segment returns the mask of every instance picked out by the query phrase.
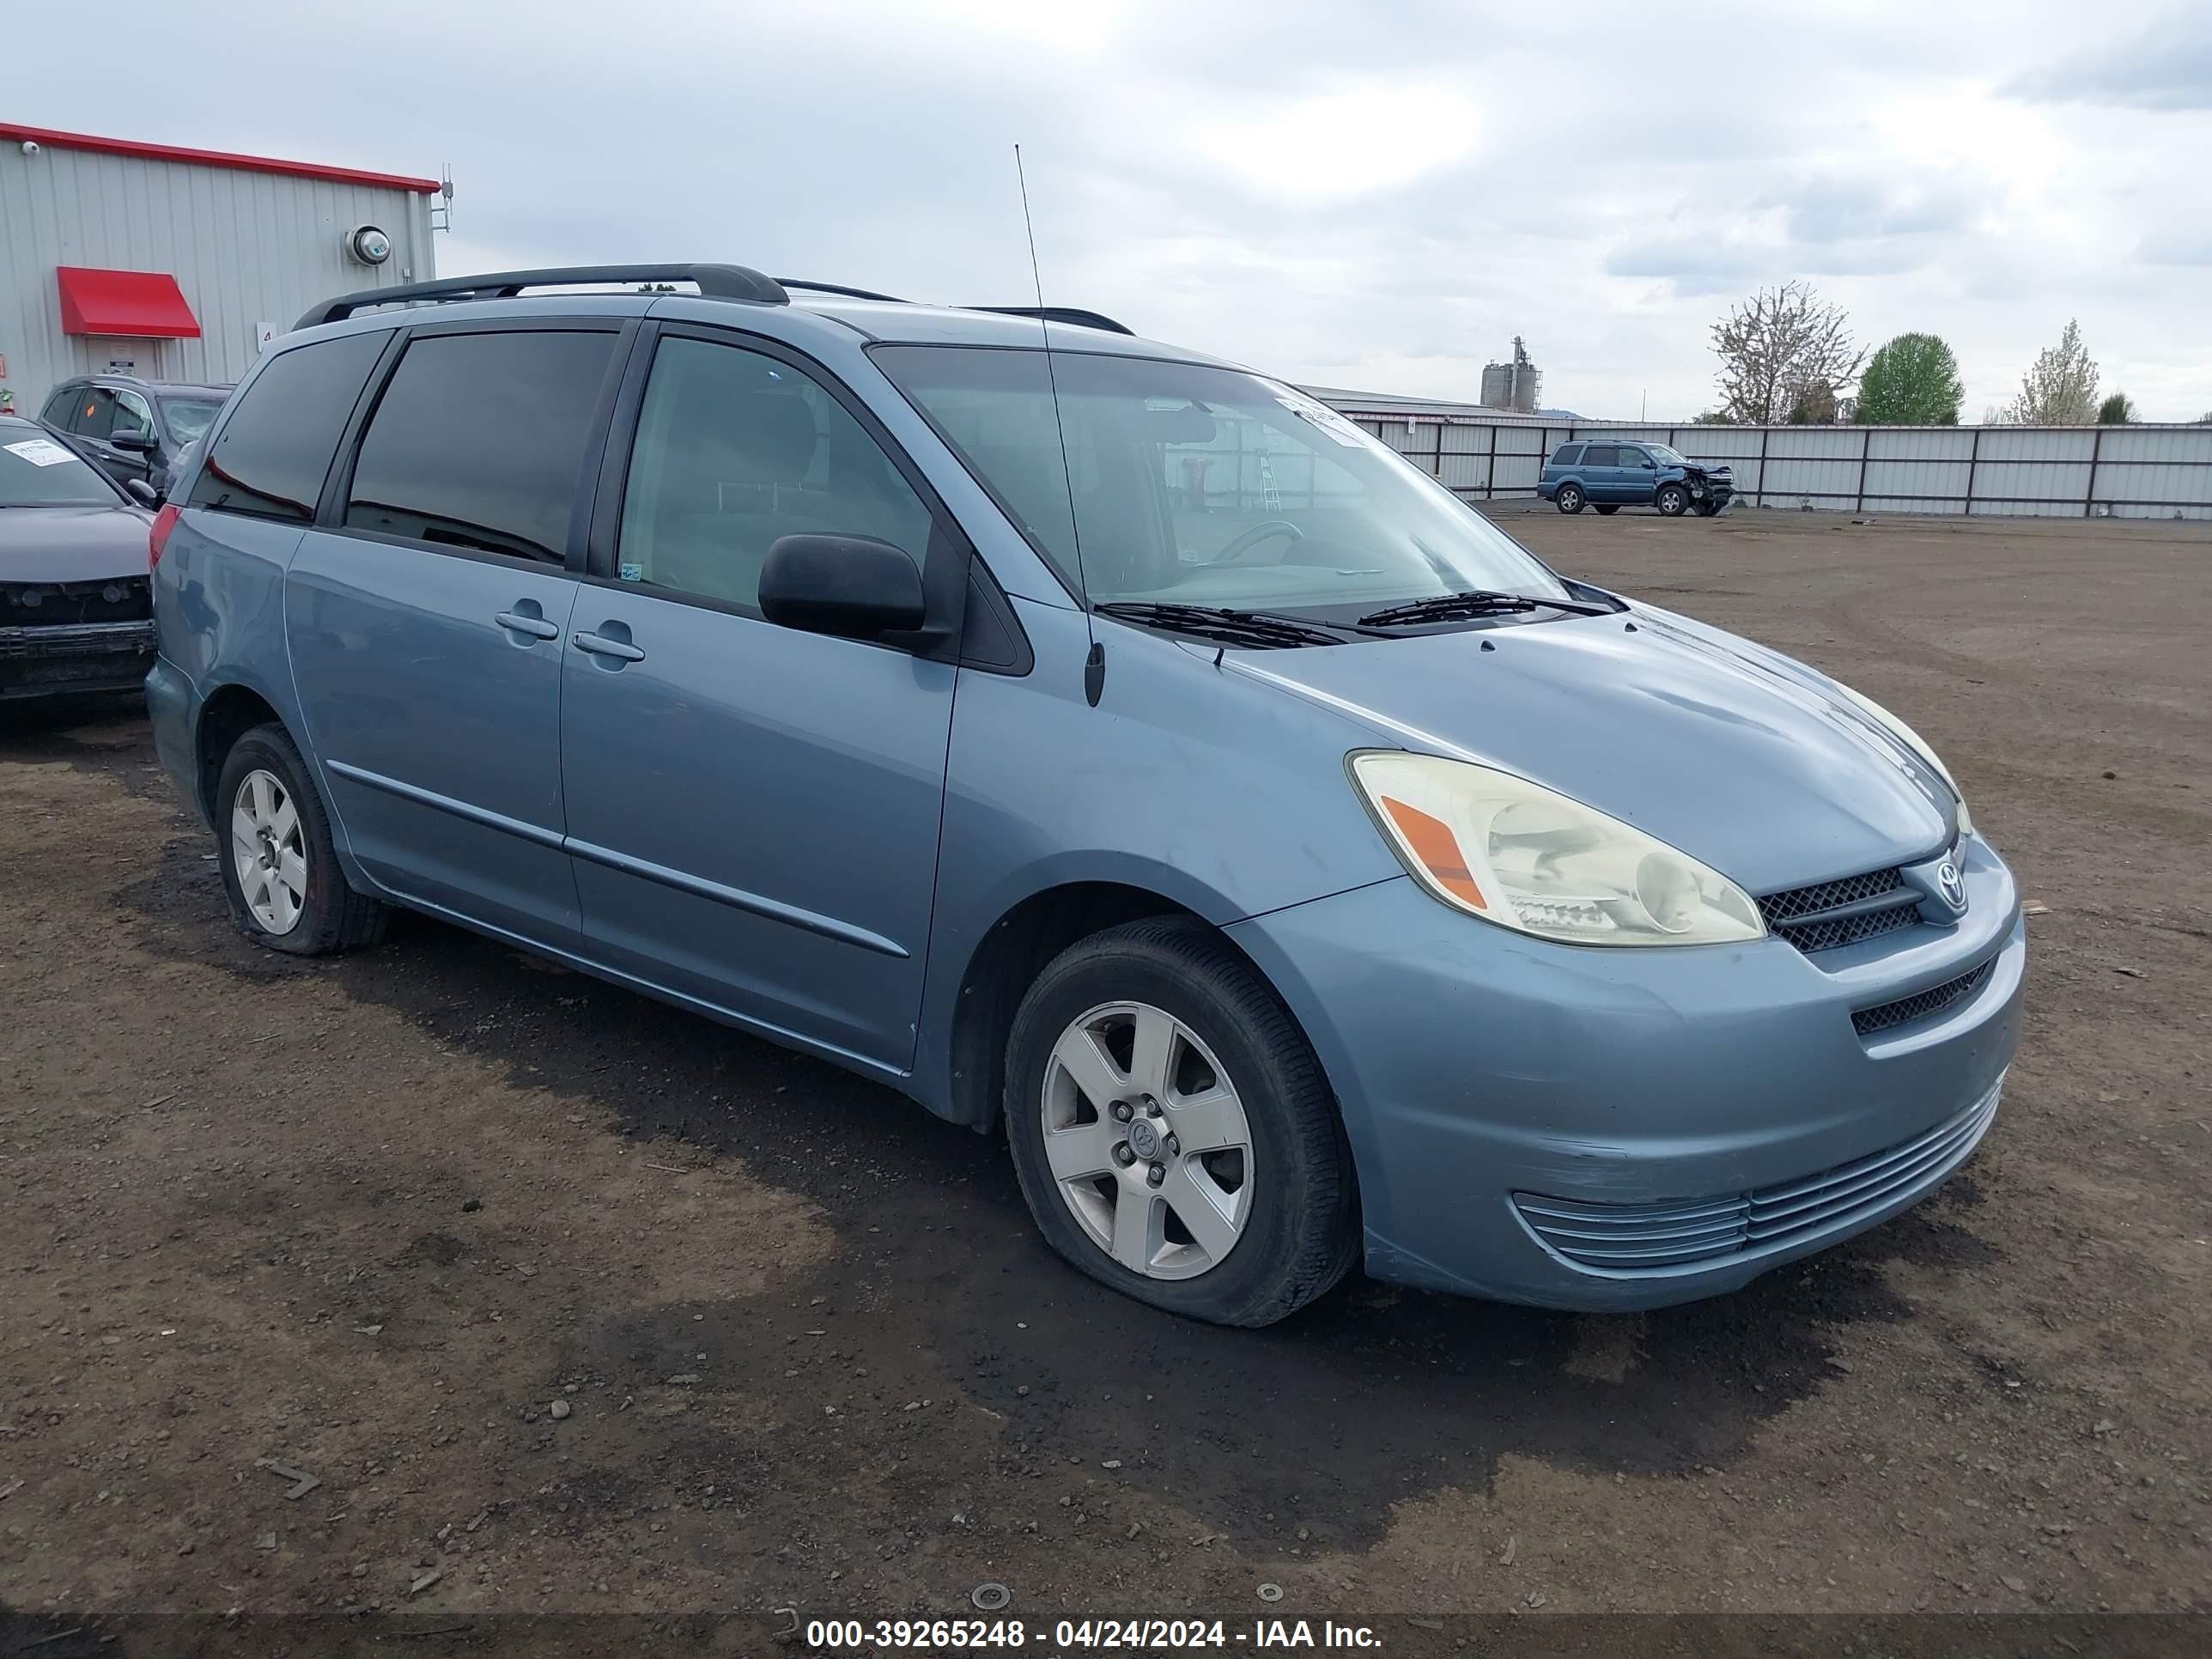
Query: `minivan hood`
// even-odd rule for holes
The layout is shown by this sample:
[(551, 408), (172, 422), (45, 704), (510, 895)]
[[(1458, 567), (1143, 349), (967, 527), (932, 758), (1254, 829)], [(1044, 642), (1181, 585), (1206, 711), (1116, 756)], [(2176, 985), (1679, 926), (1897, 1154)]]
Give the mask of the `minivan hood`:
[(1757, 895), (1917, 860), (1946, 846), (1955, 831), (1955, 800), (1942, 778), (1816, 672), (1750, 642), (1662, 611), (1638, 607), (1620, 615), (1414, 636), (1337, 647), (1230, 653), (1224, 665), (1364, 721), (1378, 732), (1378, 744), (1475, 760), (1532, 780), (1631, 823), (1714, 867)]

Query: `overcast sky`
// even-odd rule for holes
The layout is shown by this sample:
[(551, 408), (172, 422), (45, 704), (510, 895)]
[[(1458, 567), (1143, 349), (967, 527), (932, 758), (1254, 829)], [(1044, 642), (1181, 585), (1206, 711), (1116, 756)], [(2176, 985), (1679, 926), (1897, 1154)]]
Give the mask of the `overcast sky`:
[(2075, 316), (2107, 389), (2126, 389), (2148, 419), (2192, 419), (2212, 407), (2212, 4), (2072, 0), (1625, 6), (1260, 0), (909, 0), (758, 4), (752, 0), (300, 6), (289, 0), (104, 0), (95, 7), (9, 5), (3, 25), (9, 118), (70, 130), (456, 178), (455, 230), (439, 242), (441, 273), (599, 260), (706, 258), (951, 302), (1024, 302), (1030, 295), (1011, 147), (1024, 146), (1047, 301), (1103, 309), (1150, 334), (1311, 382), (1473, 399), (1482, 364), (1524, 335), (1552, 404), (1601, 416), (1684, 419), (1713, 403), (1709, 323), (1757, 286), (1802, 277), (1844, 306), (1867, 343), (1917, 328), (1948, 337), (1963, 363), (1968, 420), (2010, 396), (2033, 356)]

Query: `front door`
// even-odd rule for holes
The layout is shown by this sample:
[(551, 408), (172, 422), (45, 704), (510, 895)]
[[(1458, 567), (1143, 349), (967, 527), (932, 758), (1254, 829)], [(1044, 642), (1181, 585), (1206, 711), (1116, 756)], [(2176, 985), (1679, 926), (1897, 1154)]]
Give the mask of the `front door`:
[(1629, 503), (1649, 505), (1653, 501), (1656, 493), (1656, 468), (1650, 454), (1640, 447), (1623, 446), (1620, 448), (1619, 492), (1616, 499)]
[(899, 649), (796, 631), (765, 622), (756, 602), (762, 563), (777, 538), (805, 532), (872, 536), (921, 560), (932, 556), (933, 512), (850, 407), (793, 359), (722, 340), (672, 334), (659, 341), (636, 422), (611, 572), (580, 589), (563, 672), (562, 758), (570, 848), (587, 951), (610, 967), (754, 1024), (900, 1072), (911, 1066), (929, 927), (956, 668)]
[(582, 548), (579, 507), (592, 436), (611, 395), (618, 335), (611, 329), (547, 328), (423, 330), (408, 343), (366, 424), (349, 472), (342, 467), (334, 520), (307, 534), (289, 573), (285, 619), (301, 708), (350, 849), (376, 882), (399, 896), (512, 935), (568, 950), (577, 944), (577, 905), (567, 855), (560, 750), (561, 669)]

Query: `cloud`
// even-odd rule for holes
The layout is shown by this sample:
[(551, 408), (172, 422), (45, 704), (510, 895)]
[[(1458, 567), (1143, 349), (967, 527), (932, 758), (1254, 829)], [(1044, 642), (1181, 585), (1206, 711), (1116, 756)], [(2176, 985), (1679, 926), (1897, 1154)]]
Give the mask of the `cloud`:
[(2212, 230), (2199, 223), (2185, 228), (2170, 228), (2144, 240), (2138, 247), (2137, 257), (2148, 264), (2167, 266), (2199, 267), (2212, 266)]
[[(1796, 276), (1817, 281), (1869, 339), (1917, 327), (1946, 334), (1962, 357), (1971, 409), (2008, 394), (2033, 353), (2069, 314), (2143, 388), (2171, 386), (2178, 415), (2212, 405), (2212, 312), (2196, 297), (2212, 191), (2197, 126), (2000, 89), (2049, 74), (2039, 42), (2081, 38), (2077, 0), (1870, 0), (1773, 12), (1757, 25), (1761, 72), (1743, 59), (1655, 73), (1650, 57), (1592, 51), (1589, 10), (1421, 0), (1354, 9), (1328, 0), (1097, 0), (1073, 10), (1018, 0), (851, 0), (817, 9), (757, 0), (662, 0), (647, 20), (587, 0), (386, 0), (377, 23), (291, 0), (201, 0), (191, 28), (175, 27), (173, 0), (103, 0), (110, 35), (161, 40), (160, 53), (118, 54), (62, 7), (12, 9), (6, 33), (15, 119), (419, 174), (453, 166), (456, 229), (437, 243), (441, 271), (647, 258), (723, 259), (927, 300), (1017, 302), (1031, 286), (1011, 146), (1023, 144), (1047, 299), (1116, 314), (1147, 334), (1292, 377), (1440, 397), (1474, 397), (1483, 364), (1525, 335), (1554, 402), (1594, 413), (1686, 416), (1710, 401), (1709, 324), (1735, 297)], [(2140, 0), (2101, 0), (2100, 28), (2154, 46), (2098, 73), (2150, 76), (2127, 97), (2182, 98), (2172, 42), (2198, 39), (2185, 19), (2155, 26)], [(1741, 6), (1676, 0), (1668, 26), (1693, 40), (1743, 39)], [(304, 66), (335, 62), (374, 96), (337, 97)], [(2089, 88), (2070, 59), (2059, 80), (2070, 97)]]
[(1940, 175), (1920, 179), (1830, 174), (1809, 178), (1761, 197), (1760, 205), (1781, 208), (1789, 235), (1799, 243), (1824, 244), (1957, 232), (1968, 227), (1977, 210), (1981, 195), (1961, 180)]
[(2200, 11), (2167, 15), (2138, 35), (2124, 40), (2106, 39), (2014, 77), (2004, 88), (2011, 96), (2032, 102), (2088, 104), (2155, 112), (2212, 112), (2212, 15)]

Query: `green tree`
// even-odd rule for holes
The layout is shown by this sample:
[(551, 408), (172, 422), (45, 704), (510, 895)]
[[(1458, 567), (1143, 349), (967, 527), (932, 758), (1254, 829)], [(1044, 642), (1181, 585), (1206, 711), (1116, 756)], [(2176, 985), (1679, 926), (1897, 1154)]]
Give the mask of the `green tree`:
[(2023, 379), (2021, 390), (2007, 410), (2007, 420), (2014, 424), (2041, 426), (2083, 425), (2093, 423), (2098, 410), (2099, 366), (2087, 357), (2076, 320), (2069, 319), (2057, 344), (2042, 351)]
[(2138, 412), (2131, 399), (2123, 392), (2116, 391), (2103, 399), (2097, 412), (2096, 423), (2100, 425), (2120, 425), (2135, 423), (2138, 418)]
[(1893, 338), (1875, 350), (1862, 376), (1855, 413), (1856, 421), (1863, 424), (1956, 425), (1963, 399), (1963, 387), (1954, 352), (1941, 337), (1923, 332), (1905, 332)]

